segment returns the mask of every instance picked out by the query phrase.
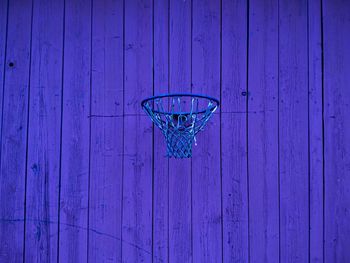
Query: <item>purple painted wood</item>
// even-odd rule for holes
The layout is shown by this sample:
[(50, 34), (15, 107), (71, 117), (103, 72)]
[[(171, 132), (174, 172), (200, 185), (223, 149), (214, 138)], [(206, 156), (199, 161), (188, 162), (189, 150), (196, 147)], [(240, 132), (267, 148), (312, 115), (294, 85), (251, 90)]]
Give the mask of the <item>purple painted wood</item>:
[(280, 1), (279, 8), (279, 123), (280, 189), (280, 257), (282, 262), (307, 262), (309, 257), (309, 215), (308, 188), (309, 184), (308, 163), (308, 73), (307, 1)]
[[(169, 210), (169, 176), (168, 159), (166, 158), (165, 141), (164, 137), (159, 129), (154, 125), (153, 134), (154, 145), (153, 162), (153, 175), (153, 223), (153, 262), (168, 262), (169, 241), (168, 236), (169, 232), (168, 228)], [(154, 94), (163, 94), (168, 92), (169, 80), (169, 29), (169, 1), (157, 0), (153, 2), (154, 8), (153, 28), (154, 28), (153, 38), (154, 80)]]
[(57, 260), (58, 235), (59, 181), (61, 114), (62, 70), (63, 35), (63, 17), (64, 7), (63, 2), (41, 0), (34, 3), (33, 18), (32, 51), (29, 114), (27, 173), (25, 245), (25, 261), (30, 262), (51, 262)]
[[(8, 5), (8, 1), (6, 0), (0, 0), (0, 67), (1, 71), (0, 76), (0, 150), (1, 148), (1, 143), (2, 135), (1, 137), (2, 128), (1, 130), (2, 124), (2, 113), (3, 93), (4, 83), (5, 73), (6, 63), (5, 59), (6, 53), (6, 47), (7, 29), (7, 25), (8, 19), (7, 15)], [(1, 155), (0, 153), (0, 157), (1, 159)], [(1, 149), (0, 152), (1, 154)]]
[(349, 1), (336, 0), (332, 1), (326, 0), (323, 4), (324, 56), (324, 132), (325, 186), (325, 251), (324, 260), (327, 262), (349, 262), (350, 254), (349, 246), (350, 242), (350, 215), (349, 211), (350, 197), (350, 155), (349, 151), (350, 147), (350, 124), (349, 120), (350, 112), (350, 91), (349, 87), (350, 79), (349, 71), (350, 65), (350, 50), (349, 52), (350, 38), (349, 32), (350, 24)]
[(90, 163), (89, 222), (89, 262), (121, 262), (121, 236), (122, 202), (123, 144), (123, 40), (123, 1), (104, 0), (104, 1), (93, 1), (92, 26), (92, 67), (91, 114), (91, 140)]
[(310, 262), (323, 262), (323, 175), (323, 145), (322, 114), (322, 69), (321, 20), (321, 1), (317, 0), (312, 0), (308, 2), (308, 9), (309, 59), (308, 63), (309, 73), (309, 153), (310, 187), (309, 191), (310, 213)]
[[(306, 1), (268, 0), (177, 1), (146, 0), (60, 1), (16, 1), (0, 0), (0, 188), (0, 262), (24, 261), (33, 261), (122, 262), (346, 262), (350, 256), (347, 246), (350, 242), (349, 209), (349, 155), (350, 141), (348, 73), (350, 57), (348, 28), (350, 28), (349, 4), (343, 0)], [(141, 109), (140, 101), (153, 93), (191, 92), (204, 93), (221, 99), (221, 106), (206, 128), (197, 138), (198, 146), (193, 146), (193, 159), (179, 160), (165, 158), (165, 144), (163, 136)]]
[(250, 258), (251, 262), (279, 262), (279, 196), (278, 173), (278, 55), (278, 5), (277, 1), (265, 0), (254, 0), (250, 2), (249, 19), (248, 86), (248, 160), (249, 182), (249, 200)]
[[(0, 180), (0, 235), (1, 239), (0, 246), (0, 262), (19, 262), (23, 260), (24, 238), (25, 198), (26, 159), (27, 139), (28, 101), (30, 62), (31, 32), (32, 2), (30, 1), (9, 2), (8, 32), (7, 35), (7, 45), (4, 77), (4, 84), (2, 96), (3, 103), (1, 152), (0, 173), (1, 173)], [(17, 8), (19, 4), (22, 8)]]
[[(193, 240), (193, 262), (217, 262), (222, 260), (221, 195), (220, 136), (220, 114), (215, 114), (207, 126), (205, 130), (197, 135), (198, 146), (193, 148), (192, 169), (192, 204), (193, 214), (192, 218)], [(206, 94), (218, 98), (220, 97), (220, 35), (221, 7), (219, 1), (193, 1), (192, 65), (192, 73), (193, 93)]]
[(152, 0), (132, 0), (125, 3), (125, 19), (124, 23), (125, 31), (125, 83), (124, 91), (125, 95), (125, 114), (128, 115), (140, 114), (145, 117), (145, 114), (140, 105), (141, 100), (152, 95), (152, 61), (153, 57), (152, 50), (152, 18), (153, 15)]
[(246, 92), (247, 82), (246, 83), (247, 65), (246, 49), (247, 47), (247, 5), (246, 1), (241, 1), (223, 0), (222, 5), (222, 73), (221, 109), (222, 115), (221, 126), (222, 158), (222, 178), (223, 222), (223, 256), (225, 261), (230, 262), (248, 262), (248, 213), (247, 158), (246, 138), (247, 134), (246, 125), (246, 97), (242, 96), (242, 92)]
[(85, 1), (75, 0), (73, 1), (67, 1), (65, 5), (65, 29), (64, 52), (63, 97), (61, 172), (60, 207), (59, 248), (59, 261), (63, 262), (69, 259), (73, 262), (84, 262), (87, 260), (88, 230), (88, 207), (89, 173), (90, 111), (90, 100), (91, 40), (91, 1)]
[(122, 262), (152, 262), (152, 256), (152, 154), (153, 150), (152, 131), (152, 123), (142, 110), (140, 104), (142, 99), (148, 96), (151, 96), (153, 91), (152, 70), (153, 61), (152, 60), (152, 2), (148, 0), (140, 1), (125, 1), (125, 71), (124, 82), (125, 103), (124, 132), (124, 168), (123, 187), (122, 252)]
[[(169, 159), (169, 262), (192, 262), (192, 251), (191, 202), (191, 159), (185, 159), (181, 160)], [(170, 79), (169, 92), (173, 93), (178, 92), (182, 92), (186, 93), (191, 91), (191, 1), (184, 1), (170, 0), (170, 64)]]
[(123, 262), (152, 262), (152, 124), (147, 116), (138, 116), (125, 116), (124, 123), (125, 130), (124, 133), (124, 167), (123, 200), (123, 209), (122, 258)]

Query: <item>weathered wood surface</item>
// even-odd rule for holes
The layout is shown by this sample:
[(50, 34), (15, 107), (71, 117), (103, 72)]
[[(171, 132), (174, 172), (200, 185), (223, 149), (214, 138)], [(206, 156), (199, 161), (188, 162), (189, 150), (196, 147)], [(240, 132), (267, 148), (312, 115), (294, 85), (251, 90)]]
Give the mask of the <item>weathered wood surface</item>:
[[(192, 163), (192, 202), (193, 262), (216, 262), (222, 258), (222, 221), (221, 196), (220, 127), (220, 119), (218, 114), (214, 114), (213, 118), (206, 128), (206, 132), (199, 133), (197, 137), (197, 148), (194, 144)], [(193, 8), (192, 49), (192, 92), (198, 94), (206, 94), (218, 98), (220, 97), (220, 15), (221, 6), (219, 1), (199, 1), (195, 0), (193, 3)]]
[[(0, 118), (2, 118), (2, 113), (3, 107), (2, 109), (3, 98), (4, 78), (5, 78), (6, 58), (6, 49), (8, 26), (8, 1), (6, 0), (1, 0), (0, 3), (0, 68), (1, 72), (0, 77)], [(2, 121), (0, 121), (0, 146), (1, 144), (1, 138), (2, 140), (1, 133)]]
[(140, 104), (142, 99), (153, 94), (153, 79), (152, 68), (153, 64), (152, 43), (153, 35), (152, 28), (152, 22), (153, 8), (152, 1), (148, 0), (139, 1), (133, 0), (131, 1), (125, 1), (125, 22), (124, 66), (124, 153), (123, 188), (122, 249), (122, 262), (152, 262), (152, 185), (153, 181), (152, 160), (153, 147), (152, 130), (152, 123), (149, 119), (142, 111)]
[(123, 153), (123, 60), (123, 1), (103, 0), (105, 1), (93, 1), (92, 18), (92, 49), (91, 80), (91, 114), (90, 118), (91, 124), (90, 173), (89, 212), (89, 225), (88, 256), (90, 262), (121, 262), (121, 239), (122, 199)]
[(308, 119), (308, 44), (307, 1), (283, 1), (279, 2), (279, 43), (278, 47), (279, 55), (279, 119), (279, 170), (280, 176), (279, 180), (280, 186), (280, 258), (282, 262), (306, 262), (309, 258), (309, 192)]
[(324, 213), (323, 194), (323, 188), (324, 184), (323, 179), (323, 139), (322, 116), (323, 103), (322, 98), (323, 89), (322, 88), (322, 46), (321, 7), (321, 1), (315, 0), (308, 1), (308, 31), (309, 45), (308, 49), (309, 57), (308, 63), (309, 77), (309, 112), (308, 114), (309, 122), (309, 196), (310, 235), (309, 237), (310, 249), (310, 262), (324, 262), (323, 252), (324, 234), (323, 228), (324, 224), (323, 211)]
[(223, 259), (229, 262), (248, 262), (249, 245), (248, 234), (248, 190), (247, 157), (247, 125), (246, 108), (247, 78), (247, 5), (246, 1), (240, 1), (224, 0), (222, 3), (222, 66), (221, 103), (221, 136), (222, 190), (223, 242)]
[[(261, 0), (184, 1), (178, 0), (127, 0), (56, 1), (0, 0), (0, 262), (7, 262), (236, 262), (346, 262), (350, 256), (348, 246), (350, 242), (349, 203), (350, 94), (349, 89), (350, 33), (349, 2), (342, 0)], [(164, 138), (141, 109), (140, 102), (145, 97), (166, 92), (184, 92), (203, 93), (219, 98), (222, 104), (204, 131), (197, 136), (197, 146), (193, 145), (193, 158), (184, 160), (167, 159)]]
[(255, 0), (250, 2), (249, 23), (248, 94), (248, 161), (249, 183), (249, 205), (250, 257), (251, 262), (279, 262), (279, 195), (278, 172), (278, 6), (277, 1), (267, 1)]
[[(31, 37), (32, 1), (23, 0), (16, 2), (8, 2), (8, 13), (6, 35), (6, 55), (5, 60), (1, 63), (6, 63), (2, 69), (3, 81), (2, 92), (1, 141), (0, 156), (0, 219), (0, 235), (1, 239), (0, 246), (0, 262), (22, 261), (24, 248), (25, 205), (27, 148), (28, 104), (30, 80), (31, 50)], [(2, 2), (2, 6), (7, 7)], [(17, 8), (19, 4), (22, 8)]]
[[(158, 127), (153, 126), (153, 184), (152, 188), (153, 192), (153, 219), (152, 223), (153, 237), (152, 251), (153, 255), (153, 262), (167, 262), (169, 257), (169, 215), (169, 163), (165, 155), (165, 146), (164, 137)], [(153, 4), (154, 5), (153, 26), (153, 79), (154, 83), (153, 94), (163, 94), (168, 92), (169, 82), (169, 27), (170, 23), (169, 18), (169, 1), (155, 0)]]
[(42, 0), (34, 2), (33, 13), (32, 48), (29, 109), (28, 140), (27, 173), (25, 244), (25, 259), (29, 262), (52, 262), (57, 260), (58, 234), (59, 182), (61, 140), (60, 142), (61, 128), (62, 71), (63, 37), (63, 25), (64, 7), (63, 2)]
[(63, 262), (68, 259), (74, 262), (82, 262), (87, 260), (88, 252), (88, 226), (90, 159), (90, 123), (91, 105), (90, 101), (91, 95), (91, 1), (84, 1), (77, 0), (73, 1), (67, 1), (65, 5), (65, 24), (64, 55), (63, 86), (62, 100), (63, 104), (62, 121), (60, 191), (59, 244), (59, 261)]
[[(191, 199), (192, 201), (191, 188), (192, 177), (191, 172), (191, 160), (182, 160), (170, 159), (169, 162), (169, 262), (192, 262), (192, 210)], [(192, 15), (191, 11), (192, 1), (184, 1), (170, 0), (170, 16), (169, 65), (170, 75), (169, 92), (182, 92), (186, 93), (191, 92), (191, 23)], [(162, 148), (165, 152), (165, 143), (163, 140)]]
[(325, 262), (345, 262), (349, 260), (350, 256), (349, 244), (350, 242), (350, 185), (350, 123), (349, 119), (350, 109), (350, 91), (349, 87), (350, 79), (349, 71), (350, 65), (350, 50), (349, 52), (350, 36), (349, 32), (350, 24), (350, 2), (346, 1), (328, 1), (323, 1), (323, 35), (324, 73), (323, 77), (324, 81), (324, 148), (324, 203), (324, 236), (325, 244), (324, 258)]

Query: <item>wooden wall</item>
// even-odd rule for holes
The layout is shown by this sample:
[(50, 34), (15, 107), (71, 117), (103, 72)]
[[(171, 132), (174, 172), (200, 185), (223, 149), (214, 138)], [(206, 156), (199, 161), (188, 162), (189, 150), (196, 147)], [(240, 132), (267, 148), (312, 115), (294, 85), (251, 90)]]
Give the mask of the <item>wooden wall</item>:
[[(350, 262), (350, 1), (346, 0), (46, 0), (0, 0), (0, 262), (209, 262)], [(141, 110), (140, 102), (144, 97), (167, 92), (205, 93), (221, 100), (221, 106), (204, 132), (199, 134), (192, 159), (178, 160), (165, 158), (164, 137)]]

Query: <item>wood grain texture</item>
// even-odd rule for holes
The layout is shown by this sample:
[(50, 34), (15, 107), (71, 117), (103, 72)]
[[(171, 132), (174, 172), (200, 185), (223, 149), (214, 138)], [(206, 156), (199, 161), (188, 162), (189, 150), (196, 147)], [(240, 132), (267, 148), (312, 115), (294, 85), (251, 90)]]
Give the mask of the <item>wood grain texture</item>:
[[(193, 213), (192, 218), (193, 240), (193, 262), (217, 262), (222, 260), (221, 196), (220, 135), (220, 119), (218, 114), (214, 114), (204, 132), (199, 133), (197, 137), (198, 146), (193, 148), (192, 169), (192, 209)], [(198, 94), (204, 94), (215, 97), (220, 97), (220, 14), (221, 7), (219, 1), (193, 1), (192, 56), (192, 92)]]
[[(31, 33), (32, 1), (9, 2), (9, 10), (7, 40), (5, 75), (2, 97), (3, 104), (2, 125), (0, 176), (0, 235), (1, 239), (0, 246), (0, 262), (19, 262), (23, 260), (24, 238), (25, 198), (26, 159), (27, 141), (28, 101), (30, 66)], [(22, 8), (17, 8), (19, 4)]]
[(124, 147), (124, 165), (123, 204), (122, 262), (152, 262), (152, 124), (147, 116), (126, 116), (124, 120), (124, 128), (125, 126), (124, 138), (125, 142)]
[[(8, 13), (7, 15), (8, 7), (8, 0), (1, 0), (0, 3), (0, 67), (1, 71), (0, 78), (0, 145), (2, 145), (1, 143), (2, 135), (1, 137), (2, 128), (1, 130), (2, 124), (2, 114), (3, 106), (2, 108), (3, 102), (4, 78), (5, 78), (6, 58), (6, 46), (7, 40), (8, 18)], [(1, 149), (0, 151), (0, 159), (1, 157)]]
[(27, 175), (26, 210), (25, 257), (26, 262), (50, 262), (57, 260), (58, 235), (59, 181), (60, 151), (61, 113), (62, 71), (63, 31), (63, 19), (64, 7), (63, 2), (53, 1), (36, 1), (33, 10), (32, 57), (31, 66), (28, 138)]
[(91, 117), (90, 187), (89, 200), (89, 241), (88, 250), (90, 262), (121, 262), (121, 239), (122, 199), (123, 147), (123, 34), (123, 1), (103, 0), (105, 1), (93, 1), (92, 26), (92, 60)]
[(308, 188), (309, 184), (308, 149), (308, 65), (307, 41), (308, 39), (307, 32), (307, 1), (280, 1), (279, 8), (279, 128), (280, 182), (280, 257), (282, 262), (306, 262), (309, 258), (309, 211)]
[(141, 0), (139, 1), (133, 0), (125, 2), (125, 19), (124, 23), (125, 31), (125, 84), (124, 90), (125, 96), (125, 113), (130, 114), (144, 114), (140, 106), (141, 100), (152, 95), (153, 86), (152, 81), (152, 64), (153, 59), (152, 48), (152, 14), (152, 0)]
[[(169, 163), (166, 157), (165, 139), (159, 128), (153, 125), (153, 138), (154, 142), (153, 163), (153, 238), (153, 262), (168, 262), (169, 242), (169, 231), (168, 227), (169, 215)], [(153, 19), (153, 54), (154, 86), (154, 95), (167, 93), (169, 89), (169, 1), (159, 0), (155, 0), (153, 3), (154, 12)]]
[(222, 73), (221, 110), (222, 115), (221, 126), (221, 136), (222, 148), (221, 152), (222, 170), (223, 230), (223, 258), (229, 262), (248, 262), (248, 206), (247, 163), (247, 151), (246, 140), (247, 136), (246, 123), (246, 97), (242, 96), (242, 92), (246, 92), (247, 84), (246, 80), (247, 68), (247, 5), (246, 1), (241, 1), (223, 0), (222, 5)]
[(152, 44), (152, 2), (148, 0), (140, 1), (125, 1), (125, 75), (124, 77), (125, 113), (133, 116), (124, 116), (124, 167), (123, 190), (122, 249), (122, 262), (152, 262), (152, 182), (153, 178), (152, 165), (152, 154), (153, 150), (152, 131), (152, 123), (149, 119), (142, 111), (140, 103), (146, 97), (151, 96), (153, 91), (152, 68), (153, 63)]
[(310, 262), (323, 262), (323, 240), (324, 236), (323, 225), (323, 169), (323, 139), (322, 116), (323, 107), (322, 94), (322, 45), (321, 32), (322, 28), (321, 23), (321, 1), (317, 0), (310, 0), (308, 3), (308, 31), (309, 45), (308, 49), (309, 89), (309, 149), (309, 161), (310, 165), (309, 169), (310, 175), (309, 198), (310, 206)]
[(90, 98), (91, 42), (91, 1), (83, 1), (75, 0), (73, 1), (67, 1), (65, 7), (65, 29), (64, 52), (63, 97), (61, 172), (60, 207), (59, 250), (59, 261), (63, 262), (68, 259), (74, 262), (84, 262), (87, 260), (88, 236), (88, 207), (89, 173), (90, 116)]
[(350, 43), (350, 37), (349, 33), (350, 23), (350, 15), (348, 11), (350, 7), (350, 2), (346, 1), (333, 1), (325, 0), (323, 4), (324, 55), (324, 129), (325, 189), (325, 251), (324, 260), (327, 262), (345, 262), (349, 260), (350, 256), (349, 244), (350, 242), (350, 215), (349, 211), (350, 197), (350, 124), (349, 120), (350, 108), (350, 94), (349, 85), (350, 77), (349, 73), (350, 61), (350, 53), (348, 48)]
[[(192, 262), (192, 230), (191, 219), (192, 215), (191, 204), (191, 159), (183, 160), (170, 159), (169, 162), (169, 262)], [(191, 1), (184, 1), (170, 0), (170, 64), (170, 80), (169, 93), (182, 92), (191, 92)]]
[[(220, 0), (88, 0), (57, 1), (53, 0), (0, 0), (0, 262), (298, 262), (347, 262), (349, 258), (350, 215), (349, 211), (350, 195), (350, 128), (349, 53), (350, 3), (345, 0)], [(141, 100), (152, 95), (169, 92), (201, 93), (220, 98), (221, 106), (197, 138), (197, 146), (193, 145), (193, 159), (167, 159), (164, 136), (141, 109)]]
[(271, 0), (262, 1), (258, 0), (250, 1), (249, 18), (248, 83), (248, 159), (249, 181), (249, 200), (250, 250), (250, 258), (251, 262), (279, 262), (279, 196), (278, 173), (278, 55), (278, 6), (277, 1)]

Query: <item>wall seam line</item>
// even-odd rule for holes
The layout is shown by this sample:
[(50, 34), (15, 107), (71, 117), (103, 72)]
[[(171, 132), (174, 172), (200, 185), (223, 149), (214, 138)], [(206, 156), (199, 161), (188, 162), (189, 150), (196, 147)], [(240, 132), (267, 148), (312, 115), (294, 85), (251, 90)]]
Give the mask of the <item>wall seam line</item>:
[[(219, 133), (220, 139), (219, 137), (220, 145), (220, 198), (221, 212), (220, 210), (221, 216), (221, 259), (222, 263), (224, 263), (224, 228), (223, 224), (224, 220), (223, 221), (224, 216), (223, 211), (223, 183), (222, 162), (222, 113), (222, 106), (220, 107), (219, 124), (220, 122)], [(220, 101), (221, 105), (222, 105), (222, 36), (223, 15), (222, 8), (223, 2), (224, 1), (220, 0)]]
[[(170, 263), (170, 219), (169, 221), (170, 215), (170, 167), (170, 162), (168, 157), (167, 159), (167, 169), (168, 183), (167, 187), (168, 191), (167, 196), (167, 223), (167, 259), (168, 263)], [(171, 36), (170, 29), (170, 18), (171, 20), (170, 13), (171, 15), (170, 8), (170, 0), (168, 0), (168, 44), (167, 42), (168, 50), (168, 59), (167, 63), (168, 65), (168, 86), (167, 90), (169, 94), (170, 90), (170, 82), (171, 84), (170, 77), (170, 34)]]
[(250, 39), (249, 36), (250, 24), (249, 22), (250, 2), (251, 1), (247, 0), (247, 8), (246, 12), (247, 16), (246, 41), (246, 102), (246, 155), (246, 159), (247, 187), (247, 214), (248, 218), (247, 222), (248, 222), (247, 226), (248, 234), (248, 262), (250, 262), (250, 205), (249, 207), (250, 201), (250, 191), (249, 168), (249, 137), (248, 139), (249, 131), (248, 133), (249, 127), (249, 114), (248, 116), (249, 108), (249, 55), (249, 43)]
[[(190, 166), (190, 172), (191, 176), (190, 183), (190, 197), (191, 207), (190, 211), (191, 223), (191, 262), (193, 263), (193, 259), (194, 255), (193, 250), (193, 170), (193, 164), (192, 159), (191, 157)], [(191, 24), (190, 37), (191, 35), (190, 44), (190, 72), (190, 91), (192, 94), (193, 84), (193, 53), (193, 45), (192, 41), (193, 37), (193, 1), (195, 0), (191, 0)]]
[(63, 123), (64, 101), (64, 66), (65, 44), (65, 26), (66, 6), (66, 2), (67, 1), (63, 0), (63, 22), (62, 27), (63, 25), (62, 40), (62, 54), (61, 61), (62, 65), (61, 70), (61, 104), (60, 135), (60, 143), (59, 164), (59, 173), (58, 200), (58, 222), (57, 227), (58, 231), (57, 242), (57, 263), (59, 262), (60, 234), (60, 214), (61, 208), (60, 210), (61, 194), (61, 187), (62, 165), (62, 149), (63, 127)]
[(122, 64), (123, 87), (122, 102), (123, 107), (122, 108), (123, 115), (122, 128), (122, 169), (121, 188), (121, 217), (120, 234), (121, 238), (120, 247), (120, 261), (123, 262), (123, 226), (124, 204), (124, 183), (125, 163), (124, 165), (125, 159), (125, 107), (125, 0), (123, 0), (123, 38), (122, 43), (123, 41), (122, 47), (123, 51)]
[(277, 54), (277, 61), (278, 59), (277, 65), (278, 69), (277, 76), (278, 81), (277, 82), (278, 87), (277, 88), (277, 95), (278, 99), (277, 108), (278, 113), (277, 114), (277, 124), (278, 128), (277, 131), (278, 157), (278, 163), (277, 167), (278, 173), (278, 252), (279, 262), (281, 262), (281, 200), (280, 189), (281, 185), (280, 170), (280, 2), (281, 1), (277, 0), (278, 7), (277, 8), (277, 35), (278, 35), (277, 39), (278, 43), (277, 48), (278, 49)]
[(324, 55), (324, 21), (323, 0), (320, 0), (321, 8), (320, 6), (321, 16), (321, 61), (322, 89), (322, 181), (323, 201), (322, 199), (323, 205), (322, 203), (323, 211), (322, 210), (323, 218), (323, 234), (322, 232), (323, 238), (323, 262), (326, 262), (325, 258), (326, 254), (325, 250), (326, 234), (326, 225), (325, 221), (326, 211), (325, 212), (326, 204), (326, 186), (325, 181), (326, 183), (325, 162), (325, 106), (324, 108), (325, 100), (325, 71), (324, 66), (325, 62)]
[(310, 212), (311, 206), (311, 196), (310, 192), (311, 188), (311, 179), (310, 160), (311, 156), (310, 149), (311, 144), (310, 143), (310, 101), (309, 103), (310, 97), (310, 51), (309, 53), (310, 45), (310, 35), (309, 37), (310, 32), (309, 25), (310, 27), (309, 18), (309, 1), (307, 1), (307, 54), (307, 105), (308, 127), (307, 125), (308, 133), (308, 184), (308, 262), (310, 262), (311, 250), (310, 242), (311, 234), (311, 216)]
[(24, 222), (23, 229), (24, 227), (23, 234), (23, 262), (25, 262), (26, 242), (26, 222), (27, 220), (26, 215), (27, 197), (26, 199), (27, 193), (27, 189), (28, 173), (27, 169), (28, 165), (28, 159), (29, 131), (29, 126), (30, 108), (30, 104), (31, 82), (31, 74), (32, 68), (31, 70), (32, 62), (32, 55), (33, 23), (33, 16), (34, 4), (34, 0), (32, 0), (31, 5), (31, 18), (30, 41), (29, 58), (28, 83), (27, 100), (27, 104), (26, 137), (26, 145), (25, 166), (25, 170), (24, 201)]
[[(92, 138), (91, 134), (92, 128), (92, 118), (89, 118), (89, 147), (88, 168), (88, 193), (87, 218), (87, 262), (89, 262), (89, 252), (90, 224), (90, 198), (91, 166), (91, 142)], [(90, 76), (89, 99), (89, 113), (91, 116), (92, 112), (92, 62), (93, 58), (92, 60), (93, 34), (93, 1), (95, 0), (91, 0), (90, 7)]]
[[(152, 247), (151, 248), (151, 253), (152, 257), (151, 261), (154, 262), (154, 211), (155, 206), (154, 203), (154, 185), (155, 171), (154, 173), (155, 164), (154, 157), (155, 159), (154, 141), (155, 135), (154, 137), (155, 126), (153, 121), (152, 123), (152, 184), (152, 213), (151, 211), (152, 216), (151, 231), (152, 231), (151, 238)], [(155, 56), (154, 47), (155, 23), (154, 19), (155, 15), (155, 11), (154, 4), (155, 0), (152, 0), (152, 94), (154, 97), (155, 89)]]

